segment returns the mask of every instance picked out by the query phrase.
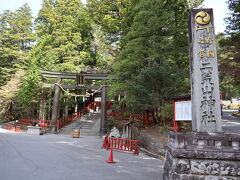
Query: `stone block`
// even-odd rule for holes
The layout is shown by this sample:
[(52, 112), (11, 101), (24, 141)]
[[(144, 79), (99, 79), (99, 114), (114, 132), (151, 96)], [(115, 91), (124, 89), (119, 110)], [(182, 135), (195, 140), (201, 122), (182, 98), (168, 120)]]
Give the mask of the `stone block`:
[(37, 126), (27, 126), (28, 130), (27, 128), (27, 133), (30, 134), (34, 134), (39, 135), (41, 131), (41, 127)]
[[(188, 134), (179, 136), (179, 133), (171, 133), (171, 142), (167, 145), (166, 160), (164, 168), (164, 180), (240, 180), (240, 151), (232, 148), (232, 140), (236, 141), (240, 141), (240, 136), (225, 134), (214, 134), (198, 133), (192, 134), (191, 139)], [(180, 147), (178, 143), (173, 142), (178, 141), (180, 136), (186, 142), (188, 142), (186, 146)], [(198, 142), (203, 142), (205, 143), (200, 143), (201, 149)], [(238, 146), (238, 143), (235, 144)]]
[(225, 176), (240, 176), (240, 170), (239, 163), (235, 162), (221, 162), (220, 175)]
[(219, 162), (206, 160), (202, 161), (191, 160), (191, 173), (194, 174), (211, 175), (218, 175), (220, 174), (220, 170), (219, 166), (220, 168)]
[(177, 161), (175, 171), (178, 173), (185, 174), (189, 174), (190, 172), (190, 168), (191, 170), (190, 166), (191, 168), (189, 160), (185, 159), (181, 159)]

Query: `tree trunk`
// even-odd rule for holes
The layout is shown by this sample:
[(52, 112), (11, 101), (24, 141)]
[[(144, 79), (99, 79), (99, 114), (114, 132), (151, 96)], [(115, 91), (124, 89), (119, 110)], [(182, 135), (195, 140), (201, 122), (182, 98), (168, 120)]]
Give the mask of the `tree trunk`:
[(39, 120), (45, 120), (46, 118), (46, 101), (44, 93), (40, 100), (39, 116)]
[(155, 125), (157, 125), (159, 122), (157, 115), (157, 110), (152, 110), (153, 120)]

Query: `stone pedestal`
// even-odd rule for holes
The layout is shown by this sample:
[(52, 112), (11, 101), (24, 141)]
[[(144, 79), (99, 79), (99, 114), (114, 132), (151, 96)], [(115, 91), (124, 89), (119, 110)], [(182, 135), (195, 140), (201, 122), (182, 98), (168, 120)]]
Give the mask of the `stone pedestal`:
[(27, 133), (30, 134), (34, 134), (39, 135), (41, 132), (41, 127), (37, 126), (27, 126)]
[(239, 148), (240, 136), (234, 134), (214, 133), (196, 133), (186, 134), (174, 132), (170, 132), (169, 137), (169, 142), (167, 146), (166, 159), (164, 170), (163, 179), (166, 180), (240, 180), (240, 146)]

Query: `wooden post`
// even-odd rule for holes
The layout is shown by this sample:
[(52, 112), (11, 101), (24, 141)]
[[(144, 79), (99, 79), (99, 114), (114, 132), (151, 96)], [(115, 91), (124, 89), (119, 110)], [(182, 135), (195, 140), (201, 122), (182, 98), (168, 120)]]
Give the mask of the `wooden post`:
[[(59, 86), (55, 84), (55, 90), (53, 102), (52, 112), (51, 121), (51, 131), (52, 133), (56, 133), (56, 124), (58, 116), (59, 102), (60, 95), (61, 91)], [(61, 82), (61, 77), (58, 77), (57, 80), (57, 82), (55, 83), (60, 84)]]
[(100, 130), (100, 134), (103, 135), (107, 132), (106, 123), (106, 115), (107, 107), (106, 109), (107, 105), (106, 107), (107, 101), (106, 95), (107, 91), (107, 87), (105, 86), (102, 87), (101, 100), (101, 117)]

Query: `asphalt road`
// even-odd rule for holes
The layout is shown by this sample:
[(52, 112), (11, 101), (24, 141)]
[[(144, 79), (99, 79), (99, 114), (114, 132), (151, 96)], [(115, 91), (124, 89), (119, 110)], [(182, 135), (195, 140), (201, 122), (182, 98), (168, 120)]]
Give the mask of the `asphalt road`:
[(161, 180), (162, 178), (163, 168), (164, 162), (158, 159), (153, 158), (143, 154), (135, 156), (131, 153), (126, 153), (114, 151), (113, 154), (116, 164), (109, 164), (105, 162), (108, 158), (109, 152), (101, 148), (102, 139), (98, 137), (85, 136), (78, 138), (73, 138), (67, 135), (46, 135), (42, 136), (36, 135), (30, 135), (22, 133), (6, 133), (0, 131), (0, 180), (75, 180), (73, 179), (82, 180)]
[(238, 117), (232, 116), (233, 113), (237, 111), (238, 110), (223, 110), (222, 120), (223, 124), (223, 131), (227, 132), (236, 133), (240, 134), (240, 117)]

